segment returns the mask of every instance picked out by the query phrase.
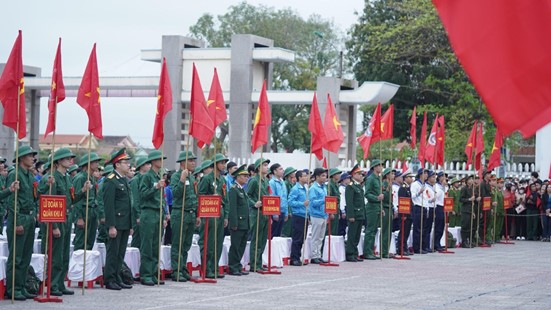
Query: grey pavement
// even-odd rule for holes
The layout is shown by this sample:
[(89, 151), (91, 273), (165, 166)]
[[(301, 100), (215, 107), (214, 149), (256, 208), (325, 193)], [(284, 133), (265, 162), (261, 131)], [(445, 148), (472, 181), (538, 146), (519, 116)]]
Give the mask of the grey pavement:
[(74, 296), (64, 296), (61, 304), (40, 304), (33, 301), (17, 302), (13, 305), (8, 301), (0, 301), (0, 309), (226, 309), (383, 309), (551, 309), (551, 244), (533, 241), (517, 241), (514, 245), (495, 245), (491, 248), (453, 249), (456, 254), (442, 254), (436, 253), (414, 256), (408, 261), (388, 259), (381, 261), (367, 261), (356, 263), (342, 262), (339, 267), (324, 267), (312, 264), (301, 267), (286, 266), (281, 269), (282, 275), (268, 275), (252, 274), (239, 277), (227, 276), (216, 284), (177, 283), (170, 281), (159, 287), (146, 287), (136, 284), (132, 290), (114, 291), (99, 288), (87, 289), (83, 297), (79, 288)]

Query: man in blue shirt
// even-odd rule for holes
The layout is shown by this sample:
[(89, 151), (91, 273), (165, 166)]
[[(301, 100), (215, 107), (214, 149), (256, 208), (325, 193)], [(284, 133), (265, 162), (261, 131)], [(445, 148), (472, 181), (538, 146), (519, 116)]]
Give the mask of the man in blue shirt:
[(327, 180), (327, 170), (322, 168), (315, 168), (313, 176), (316, 179), (309, 190), (310, 210), (310, 217), (312, 225), (312, 257), (311, 262), (315, 264), (325, 263), (321, 256), (321, 250), (326, 228), (326, 224), (328, 215), (325, 212), (325, 198), (327, 194), (327, 190), (325, 183)]
[(306, 183), (308, 182), (309, 175), (300, 169), (296, 174), (297, 181), (290, 192), (288, 201), (292, 211), (293, 216), (291, 217), (292, 223), (292, 235), (291, 258), (290, 265), (295, 266), (302, 266), (301, 257), (301, 252), (305, 236), (304, 232), (306, 220), (306, 211), (309, 205), (309, 201), (307, 195)]
[(227, 163), (226, 167), (227, 173), (225, 177), (228, 191), (232, 186), (233, 186), (235, 182), (235, 178), (232, 175), (238, 168), (236, 163), (231, 161)]
[(273, 176), (269, 183), (272, 195), (280, 197), (280, 215), (278, 216), (276, 215), (272, 217), (274, 221), (272, 225), (272, 237), (279, 237), (284, 224), (288, 219), (288, 204), (287, 200), (288, 194), (286, 186), (283, 179), (284, 171), (283, 167), (278, 163), (274, 163), (270, 168), (270, 170)]

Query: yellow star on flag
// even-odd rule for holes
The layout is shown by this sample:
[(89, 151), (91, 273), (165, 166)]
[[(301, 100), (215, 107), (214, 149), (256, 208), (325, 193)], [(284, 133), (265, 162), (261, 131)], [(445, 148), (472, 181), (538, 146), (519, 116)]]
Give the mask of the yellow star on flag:
[(336, 115), (333, 117), (333, 122), (335, 129), (338, 129), (339, 126), (341, 126), (341, 123), (337, 120)]

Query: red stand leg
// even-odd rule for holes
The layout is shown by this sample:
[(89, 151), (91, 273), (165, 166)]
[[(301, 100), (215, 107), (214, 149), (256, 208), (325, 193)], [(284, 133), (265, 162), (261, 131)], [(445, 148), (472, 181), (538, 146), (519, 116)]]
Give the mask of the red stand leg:
[(52, 297), (50, 296), (51, 286), (51, 271), (52, 243), (52, 230), (51, 223), (47, 223), (48, 237), (48, 247), (47, 252), (48, 250), (47, 265), (48, 271), (47, 286), (47, 293), (46, 297), (42, 297), (38, 296), (34, 298), (34, 300), (41, 303), (50, 302), (62, 302), (64, 301), (60, 298), (56, 297)]
[(448, 248), (448, 226), (449, 228), (448, 221), (448, 212), (445, 212), (445, 247), (444, 251), (440, 251), (439, 253), (446, 254), (454, 254), (455, 252), (453, 251), (449, 251)]
[(402, 213), (401, 229), (401, 233), (402, 237), (400, 241), (400, 256), (396, 255), (395, 257), (394, 255), (394, 259), (403, 260), (409, 260), (412, 258), (403, 256), (404, 248), (404, 244), (403, 246), (404, 241), (404, 237), (403, 239), (404, 233), (404, 227), (405, 217)]
[(281, 272), (276, 270), (272, 270), (271, 261), (271, 252), (272, 226), (272, 217), (270, 216), (269, 215), (268, 226), (268, 269), (267, 271), (261, 270), (257, 270), (257, 273), (264, 274), (264, 275), (269, 274), (281, 274)]
[(491, 247), (491, 245), (486, 243), (485, 238), (486, 240), (486, 219), (487, 211), (483, 211), (484, 213), (484, 217), (483, 234), (483, 240), (481, 245), (479, 246), (483, 248), (487, 248)]
[(331, 263), (331, 219), (329, 219), (328, 224), (328, 232), (329, 230), (328, 239), (328, 259), (327, 263), (320, 263), (320, 266), (331, 266), (335, 267), (340, 265), (336, 263)]
[(208, 227), (209, 219), (207, 218), (205, 222), (204, 231), (204, 247), (203, 251), (202, 268), (202, 274), (201, 278), (193, 278), (189, 281), (196, 283), (217, 283), (217, 280), (213, 279), (209, 279), (205, 278), (206, 276), (206, 262), (207, 256), (208, 234)]
[(504, 244), (514, 244), (514, 242), (509, 241), (508, 223), (507, 212), (507, 210), (505, 210), (505, 242), (499, 242), (497, 243)]

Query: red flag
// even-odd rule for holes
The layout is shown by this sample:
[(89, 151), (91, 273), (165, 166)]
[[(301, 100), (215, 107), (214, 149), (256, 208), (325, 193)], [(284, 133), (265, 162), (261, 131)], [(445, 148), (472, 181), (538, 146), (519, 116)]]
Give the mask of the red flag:
[(96, 45), (95, 43), (89, 58), (77, 96), (77, 103), (86, 111), (89, 120), (88, 127), (88, 131), (92, 133), (97, 139), (103, 139), (102, 130), (102, 122), (100, 98), (100, 89), (96, 53)]
[(438, 115), (436, 115), (428, 140), (427, 144), (425, 148), (425, 154), (424, 156), (427, 162), (435, 164), (434, 163), (436, 162), (436, 158), (435, 153), (437, 149), (436, 145), (437, 143), (437, 136), (436, 138), (438, 127)]
[(450, 40), (455, 53), (477, 90), (500, 131), (506, 136), (519, 129), (524, 137), (529, 137), (551, 120), (551, 107), (549, 103), (551, 96), (551, 52), (551, 41), (547, 39), (551, 29), (551, 7), (548, 1), (509, 1), (505, 6), (503, 0), (467, 1), (433, 0)]
[(381, 133), (379, 138), (373, 141), (374, 142), (384, 140), (388, 140), (393, 138), (393, 134), (394, 114), (394, 108), (393, 104), (390, 104), (389, 109), (382, 115), (380, 125), (380, 131)]
[(208, 109), (214, 124), (215, 128), (226, 120), (227, 120), (227, 115), (225, 103), (216, 68), (214, 68), (214, 73), (209, 93), (207, 104)]
[(478, 121), (475, 120), (475, 123), (474, 123), (465, 148), (465, 153), (467, 157), (467, 166), (471, 165), (473, 152), (476, 144), (476, 134), (478, 126)]
[(477, 132), (475, 161), (475, 167), (477, 171), (478, 169), (480, 174), (482, 165), (481, 157), (484, 150), (483, 131), (483, 125), (481, 121), (479, 124), (480, 125)]
[(324, 156), (322, 166), (324, 169), (328, 169), (327, 157), (326, 159)]
[(195, 65), (193, 63), (192, 82), (190, 108), (190, 113), (191, 119), (189, 129), (189, 134), (197, 140), (197, 145), (201, 147), (205, 144), (209, 144), (214, 135), (214, 129), (215, 127), (212, 119), (209, 113), (199, 77)]
[(443, 115), (438, 118), (438, 125), (439, 125), (436, 136), (436, 163), (442, 166), (444, 165), (445, 149), (445, 119)]
[(13, 129), (18, 135), (17, 139), (23, 139), (26, 135), (26, 113), (25, 106), (24, 83), (24, 77), (22, 57), (22, 31), (19, 31), (19, 34), (15, 42), (0, 79), (0, 100), (4, 108), (3, 121), (4, 125)]
[(373, 139), (380, 137), (381, 119), (381, 104), (379, 103), (376, 108), (373, 114), (368, 126), (366, 130), (362, 135), (357, 138), (357, 140), (362, 148), (364, 153), (363, 157), (365, 160), (368, 156), (370, 147)]
[(166, 63), (166, 59), (163, 57), (157, 100), (157, 106), (153, 133), (152, 140), (154, 146), (157, 150), (161, 146), (164, 140), (164, 120), (166, 115), (172, 108), (172, 93), (169, 75), (167, 70)]
[(402, 171), (403, 172), (407, 171), (408, 167), (406, 160), (405, 159), (402, 163), (401, 169)]
[(494, 142), (488, 164), (487, 170), (490, 171), (497, 167), (501, 166), (501, 148), (503, 145), (503, 138), (498, 128), (496, 130)]
[(308, 128), (311, 134), (311, 153), (315, 154), (315, 155), (319, 161), (323, 158), (323, 146), (326, 140), (325, 133), (321, 119), (318, 106), (316, 93), (314, 93), (312, 105), (309, 119)]
[(422, 126), (420, 140), (420, 144), (418, 154), (418, 158), (423, 166), (424, 168), (426, 156), (425, 158), (426, 141), (427, 123), (427, 115), (425, 111), (424, 113)]
[(334, 107), (329, 94), (328, 93), (327, 100), (327, 104), (325, 114), (324, 122), (323, 126), (325, 130), (325, 135), (326, 139), (324, 148), (331, 152), (337, 153), (344, 139), (344, 135), (342, 130), (342, 126), (340, 122), (337, 114)]
[(411, 124), (410, 130), (411, 144), (410, 144), (412, 149), (415, 149), (416, 145), (416, 106), (414, 106), (414, 107), (410, 121), (410, 126)]
[(260, 96), (253, 126), (252, 145), (252, 154), (256, 151), (258, 147), (267, 144), (268, 140), (268, 129), (271, 124), (271, 113), (267, 97), (266, 88), (266, 81), (264, 80)]
[(50, 92), (50, 96), (48, 102), (48, 120), (44, 136), (45, 139), (48, 135), (48, 134), (55, 131), (56, 127), (56, 105), (65, 99), (65, 89), (63, 81), (62, 73), (61, 48), (61, 37), (59, 41), (56, 54), (54, 61), (51, 86)]

